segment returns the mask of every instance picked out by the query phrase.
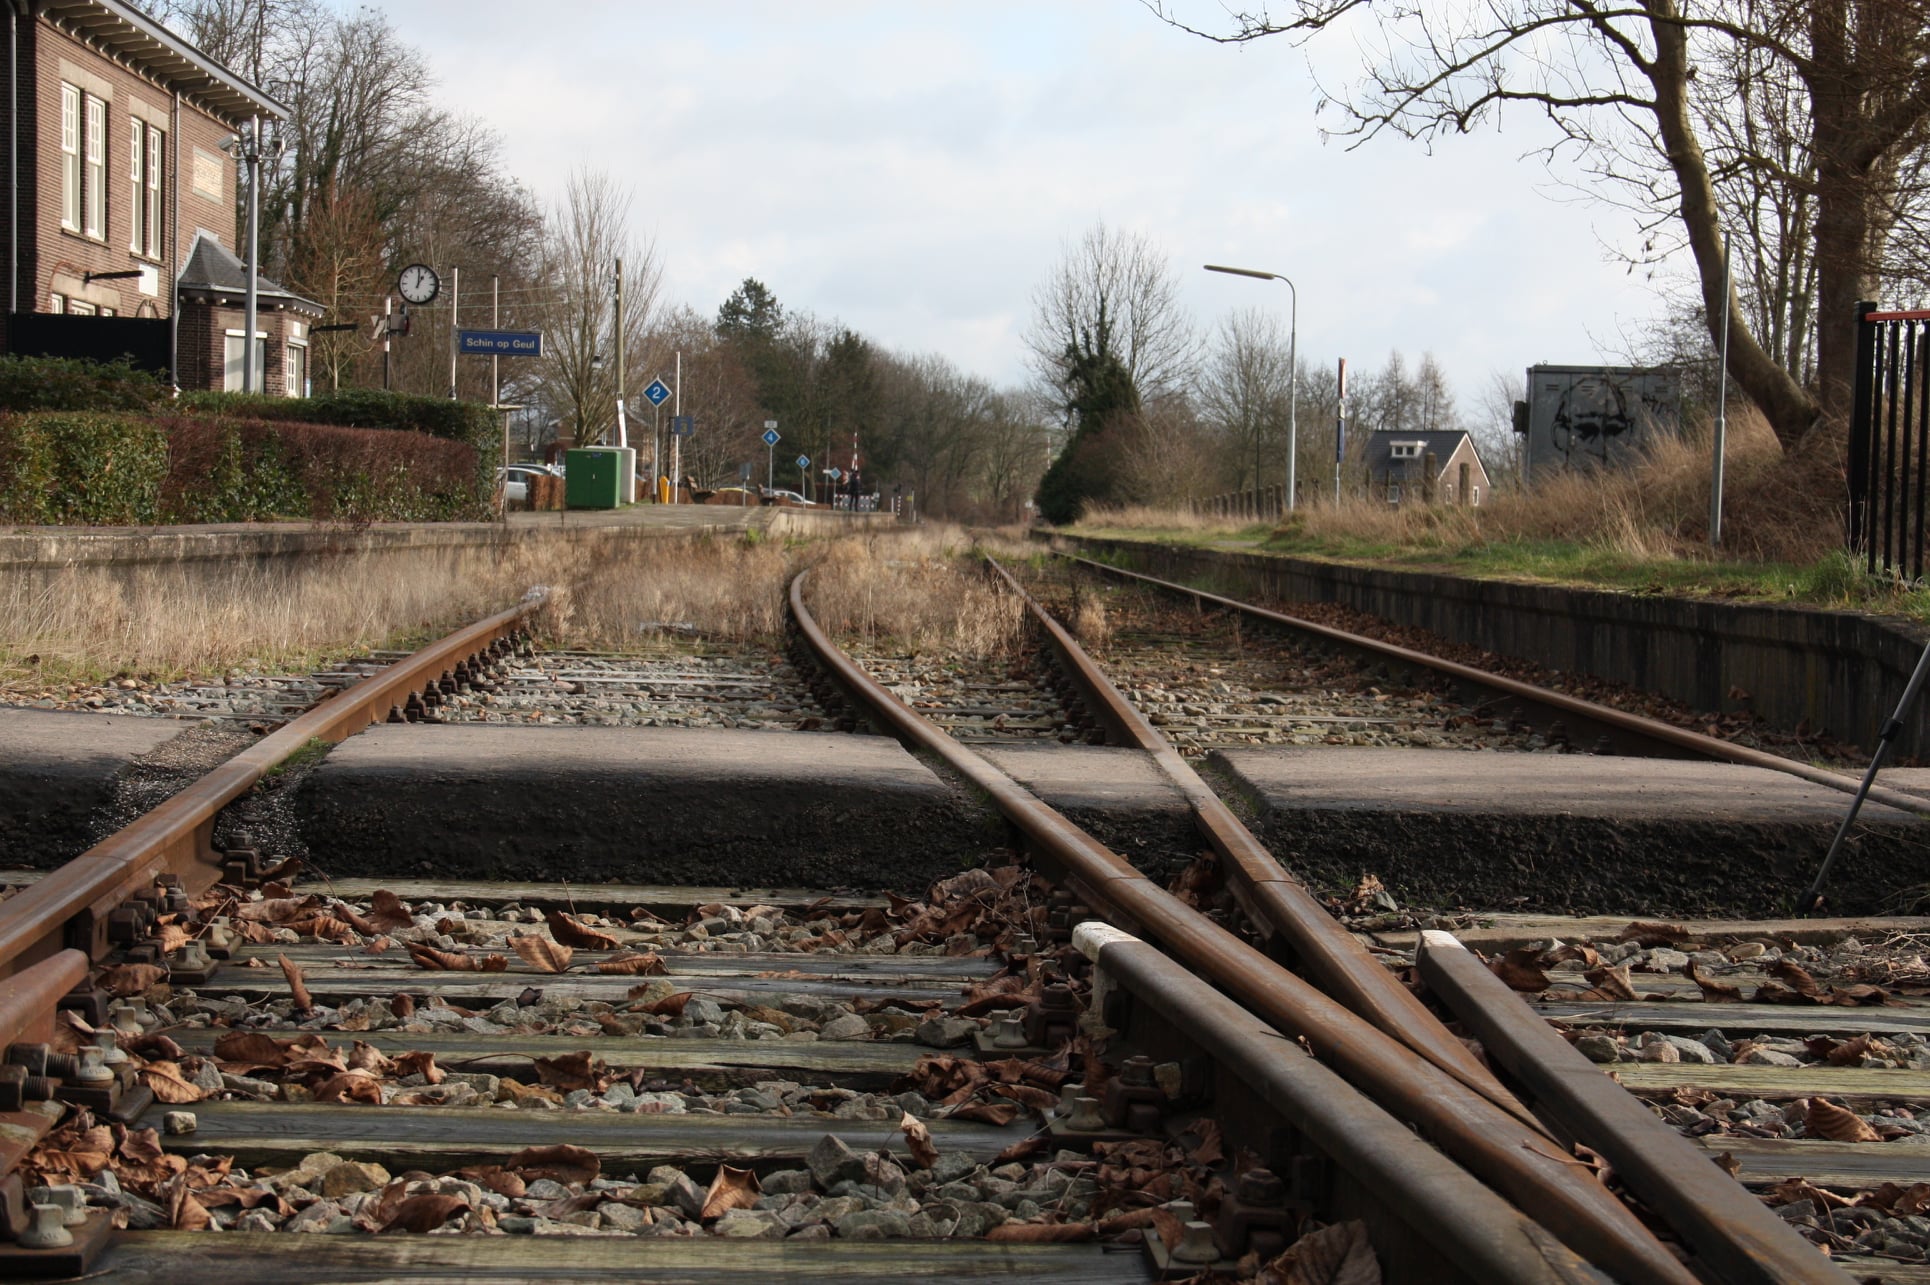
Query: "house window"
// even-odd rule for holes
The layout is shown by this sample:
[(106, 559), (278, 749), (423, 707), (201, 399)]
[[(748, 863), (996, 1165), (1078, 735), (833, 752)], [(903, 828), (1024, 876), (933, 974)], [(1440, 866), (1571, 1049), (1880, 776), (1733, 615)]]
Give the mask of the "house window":
[(162, 211), (162, 185), (164, 138), (163, 132), (150, 126), (146, 130), (147, 163), (144, 172), (146, 188), (145, 224), (146, 250), (147, 257), (158, 260), (164, 258), (164, 247)]
[(84, 232), (89, 238), (104, 240), (106, 236), (106, 103), (90, 95), (84, 95), (85, 153), (85, 168), (82, 194), (85, 214)]
[(1408, 459), (1419, 458), (1421, 443), (1416, 442), (1390, 443), (1390, 457), (1394, 459)]
[(57, 293), (51, 295), (49, 303), (49, 311), (53, 314), (62, 314), (66, 312), (67, 299), (64, 295)]
[(163, 256), (161, 194), (163, 133), (139, 119), (130, 119), (131, 194), (130, 205), (130, 251), (158, 261)]
[(82, 174), (80, 140), (81, 129), (82, 95), (76, 87), (62, 83), (61, 88), (61, 129), (62, 187), (61, 224), (64, 229), (78, 233), (81, 229), (82, 205)]
[[(239, 330), (225, 331), (223, 387), (225, 391), (240, 391), (244, 389), (244, 366), (243, 332)], [(253, 392), (265, 392), (266, 333), (258, 331), (255, 340)]]
[(95, 316), (98, 310), (94, 304), (76, 299), (69, 299), (66, 304), (65, 310), (69, 315), (84, 316)]
[(1471, 487), (1471, 501), (1473, 505), (1478, 506), (1481, 501), (1479, 485)]
[(1387, 489), (1387, 496), (1389, 503), (1396, 504), (1400, 503), (1402, 493), (1400, 485), (1395, 483), (1389, 483)]
[(284, 347), (284, 395), (290, 397), (305, 397), (307, 393), (308, 348), (305, 344), (289, 342)]

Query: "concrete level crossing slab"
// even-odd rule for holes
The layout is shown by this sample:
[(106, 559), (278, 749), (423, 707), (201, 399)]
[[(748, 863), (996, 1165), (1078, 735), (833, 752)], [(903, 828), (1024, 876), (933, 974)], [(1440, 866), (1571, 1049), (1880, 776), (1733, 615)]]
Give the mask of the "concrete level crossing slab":
[(0, 866), (50, 868), (78, 855), (106, 835), (104, 822), (114, 797), (116, 779), (137, 760), (154, 752), (191, 725), (178, 720), (20, 708), (0, 709)]
[[(1696, 761), (1581, 755), (1479, 753), (1368, 748), (1298, 747), (1218, 752), (1212, 760), (1253, 808), (1255, 830), (1287, 866), (1322, 889), (1343, 890), (1367, 874), (1377, 874), (1404, 903), (1599, 914), (1782, 914), (1806, 887), (1849, 805), (1851, 795), (1771, 770)], [(1930, 819), (1868, 804), (1827, 890), (1826, 914), (1907, 913), (1930, 879)]]

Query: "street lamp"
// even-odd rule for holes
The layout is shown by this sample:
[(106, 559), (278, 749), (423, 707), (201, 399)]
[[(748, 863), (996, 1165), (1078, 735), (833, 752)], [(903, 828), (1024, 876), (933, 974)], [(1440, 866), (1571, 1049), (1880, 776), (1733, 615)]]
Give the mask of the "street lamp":
[[(259, 171), (265, 155), (259, 115), (251, 118), (247, 134), (231, 135), (220, 144), (221, 148), (246, 166), (248, 196), (246, 230), (246, 282), (244, 298), (243, 391), (255, 392), (255, 338), (258, 321), (258, 247)], [(278, 134), (268, 145), (267, 153), (271, 158), (280, 156), (285, 144)], [(265, 370), (261, 375), (265, 389)]]
[(1276, 273), (1237, 267), (1207, 264), (1204, 269), (1215, 272), (1283, 282), (1288, 285), (1290, 292), (1290, 375), (1289, 442), (1287, 456), (1286, 508), (1291, 511), (1296, 507), (1297, 473), (1297, 289), (1288, 277)]

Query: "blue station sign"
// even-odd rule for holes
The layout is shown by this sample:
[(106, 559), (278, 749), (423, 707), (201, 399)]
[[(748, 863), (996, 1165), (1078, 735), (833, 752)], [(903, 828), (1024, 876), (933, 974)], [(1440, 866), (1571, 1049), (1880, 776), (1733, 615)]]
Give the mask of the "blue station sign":
[(532, 332), (458, 329), (458, 352), (470, 355), (538, 357), (542, 354), (542, 337), (540, 332)]

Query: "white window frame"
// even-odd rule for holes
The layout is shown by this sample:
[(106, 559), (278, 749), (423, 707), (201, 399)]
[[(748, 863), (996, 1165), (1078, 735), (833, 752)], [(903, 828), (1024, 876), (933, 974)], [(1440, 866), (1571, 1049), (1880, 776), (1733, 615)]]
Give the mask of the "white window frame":
[[(244, 330), (237, 328), (224, 330), (223, 391), (243, 391), (242, 378), (242, 362), (229, 356), (230, 342), (244, 339)], [(257, 385), (252, 391), (264, 393), (266, 385), (266, 351), (267, 331), (257, 330), (255, 338), (256, 348), (255, 374)]]
[(284, 344), (284, 396), (294, 398), (305, 397), (309, 357), (308, 343), (291, 340)]
[(145, 185), (143, 177), (146, 153), (144, 123), (137, 117), (129, 116), (131, 152), (130, 174), (131, 190), (129, 248), (133, 254), (142, 254), (144, 247), (143, 237)]
[(50, 313), (58, 315), (67, 313), (67, 297), (60, 293), (54, 293), (50, 295), (49, 308)]
[(165, 244), (162, 214), (162, 181), (165, 162), (165, 132), (150, 125), (145, 128), (147, 160), (144, 172), (146, 183), (146, 204), (145, 217), (147, 258), (159, 261), (165, 257)]
[(65, 312), (70, 315), (89, 316), (98, 316), (99, 310), (93, 303), (78, 299), (68, 298), (65, 308)]
[(1471, 495), (1471, 506), (1479, 506), (1480, 502), (1480, 486), (1477, 484), (1470, 487)]
[(84, 214), (84, 235), (92, 239), (105, 241), (107, 234), (106, 185), (106, 131), (107, 103), (91, 95), (84, 95), (84, 172), (82, 191)]
[(1390, 504), (1400, 504), (1402, 491), (1400, 484), (1391, 482), (1387, 486), (1387, 497)]
[(1420, 443), (1390, 443), (1390, 458), (1397, 459), (1412, 459), (1419, 458), (1420, 452)]
[(60, 86), (61, 96), (60, 148), (62, 157), (62, 188), (61, 227), (76, 234), (81, 231), (82, 207), (81, 118), (81, 90), (63, 82)]

